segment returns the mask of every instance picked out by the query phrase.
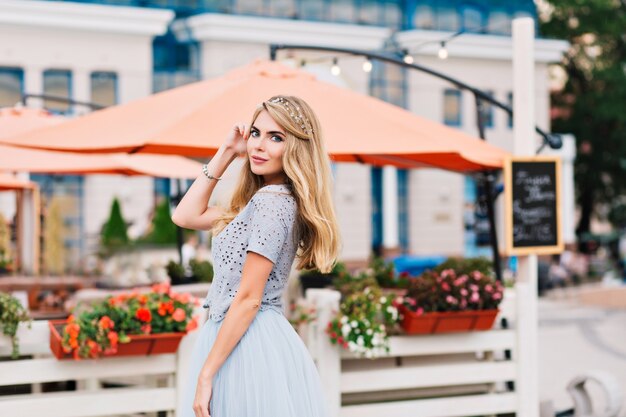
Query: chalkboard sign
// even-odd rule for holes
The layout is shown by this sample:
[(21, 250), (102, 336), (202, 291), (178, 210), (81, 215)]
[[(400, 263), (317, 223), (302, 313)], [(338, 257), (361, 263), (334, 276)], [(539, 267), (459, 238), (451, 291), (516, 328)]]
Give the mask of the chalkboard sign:
[(511, 255), (538, 254), (550, 254), (562, 252), (563, 248), (561, 233), (560, 170), (560, 159), (553, 157), (536, 157), (532, 158), (512, 158), (505, 164), (505, 183), (507, 227), (506, 232), (507, 254)]

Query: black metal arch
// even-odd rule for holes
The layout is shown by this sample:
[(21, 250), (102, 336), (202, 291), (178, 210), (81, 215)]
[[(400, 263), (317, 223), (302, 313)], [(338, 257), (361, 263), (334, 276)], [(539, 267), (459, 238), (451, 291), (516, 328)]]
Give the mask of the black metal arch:
[[(484, 92), (464, 82), (435, 70), (418, 64), (405, 62), (400, 56), (400, 52), (378, 52), (335, 47), (289, 44), (270, 44), (270, 59), (275, 61), (278, 50), (308, 50), (338, 53), (365, 57), (423, 72), (451, 83), (459, 89), (471, 92), (474, 96), (476, 105), (478, 133), (481, 139), (485, 140), (485, 127), (483, 121), (483, 105), (487, 102), (507, 112), (509, 116), (513, 118), (513, 110), (507, 105), (496, 100)], [(495, 219), (494, 201), (497, 196), (494, 192), (494, 184), (496, 180), (498, 170), (486, 170), (481, 172), (481, 180), (484, 185), (484, 196), (490, 228), (490, 239), (495, 273), (498, 280), (502, 281), (502, 264), (498, 246)], [(555, 150), (562, 146), (561, 136), (548, 133), (536, 126), (535, 131), (544, 138), (542, 144), (537, 151), (538, 154), (546, 144)]]

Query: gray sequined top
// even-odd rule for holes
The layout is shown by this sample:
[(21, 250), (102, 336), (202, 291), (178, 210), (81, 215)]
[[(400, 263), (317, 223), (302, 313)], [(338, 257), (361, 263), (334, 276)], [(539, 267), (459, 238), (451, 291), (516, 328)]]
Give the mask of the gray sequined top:
[(212, 284), (202, 306), (209, 309), (209, 319), (219, 321), (223, 319), (234, 298), (240, 283), (244, 261), (248, 251), (253, 251), (271, 260), (274, 264), (264, 290), (260, 310), (273, 309), (283, 313), (282, 292), (287, 282), (297, 249), (297, 243), (294, 231), (297, 205), (288, 185), (284, 184), (272, 184), (260, 188), (241, 211), (218, 235), (213, 238), (212, 247), (214, 266), (214, 276)]

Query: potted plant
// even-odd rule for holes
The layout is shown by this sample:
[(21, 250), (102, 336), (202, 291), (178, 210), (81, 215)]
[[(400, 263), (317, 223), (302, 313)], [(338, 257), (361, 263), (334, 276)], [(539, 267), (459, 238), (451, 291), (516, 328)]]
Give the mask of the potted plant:
[(12, 359), (17, 359), (19, 356), (19, 341), (17, 336), (17, 332), (20, 322), (28, 322), (29, 328), (30, 326), (31, 320), (27, 312), (18, 299), (7, 293), (0, 292), (0, 329), (4, 335), (10, 338), (12, 343), (12, 351), (11, 355)]
[(370, 262), (368, 272), (373, 275), (380, 287), (383, 288), (383, 292), (389, 294), (396, 294), (401, 295), (405, 293), (410, 283), (410, 276), (406, 271), (396, 275), (396, 272), (394, 262), (388, 261), (381, 257), (373, 257)]
[(368, 286), (345, 297), (340, 306), (340, 310), (332, 321), (328, 323), (326, 331), (329, 336), (331, 343), (336, 344), (359, 356), (369, 358), (376, 358), (389, 352), (389, 334), (397, 324), (399, 316), (397, 308), (392, 305), (392, 298), (385, 296), (377, 286), (370, 287)]
[(440, 272), (434, 271), (427, 271), (418, 278), (412, 281), (405, 297), (398, 297), (393, 301), (400, 311), (402, 327), (407, 334), (422, 334), (477, 330), (487, 330), (491, 328), (498, 313), (498, 307), (503, 297), (503, 287), (500, 282), (478, 270), (467, 273), (459, 274), (453, 269), (445, 269)]
[(302, 271), (299, 276), (301, 286), (302, 294), (306, 294), (306, 290), (310, 288), (324, 288), (332, 285), (334, 279), (347, 271), (345, 264), (341, 262), (337, 262), (334, 266), (330, 273), (325, 274), (316, 269)]
[(74, 311), (67, 320), (50, 320), (50, 346), (53, 353), (59, 359), (72, 358), (98, 358), (104, 356), (144, 355), (175, 352), (182, 337), (189, 331), (193, 330), (198, 326), (197, 317), (192, 316), (195, 306), (199, 304), (198, 300), (188, 294), (180, 294), (172, 292), (169, 284), (155, 284), (150, 292), (141, 294), (135, 291), (109, 297), (80, 311)]

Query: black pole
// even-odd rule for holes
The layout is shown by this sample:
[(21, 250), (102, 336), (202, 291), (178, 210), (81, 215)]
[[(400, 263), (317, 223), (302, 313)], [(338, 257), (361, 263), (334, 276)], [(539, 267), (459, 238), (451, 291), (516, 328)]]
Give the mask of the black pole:
[[(493, 265), (495, 274), (497, 280), (502, 281), (502, 271), (501, 260), (497, 236), (497, 228), (495, 220), (495, 211), (494, 204), (495, 200), (493, 194), (493, 183), (495, 179), (494, 173), (490, 171), (483, 171), (480, 177), (485, 195), (486, 199), (486, 205), (489, 224), (490, 243), (492, 250)], [(476, 119), (479, 136), (482, 140), (486, 139), (485, 134), (483, 114), (484, 116), (484, 102), (478, 95), (474, 95), (476, 107)]]
[[(182, 249), (184, 242), (183, 230), (180, 226), (176, 225), (177, 231), (177, 250), (179, 258), (179, 264), (181, 265), (183, 264)], [(182, 189), (183, 185), (182, 183), (183, 179), (177, 179), (177, 205), (181, 201), (183, 197), (183, 193)]]

